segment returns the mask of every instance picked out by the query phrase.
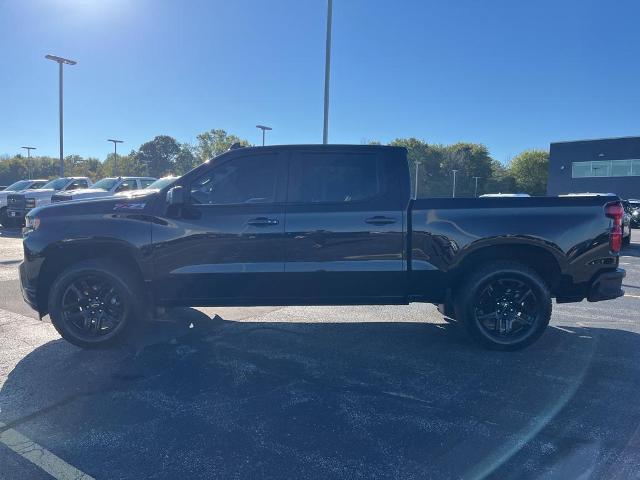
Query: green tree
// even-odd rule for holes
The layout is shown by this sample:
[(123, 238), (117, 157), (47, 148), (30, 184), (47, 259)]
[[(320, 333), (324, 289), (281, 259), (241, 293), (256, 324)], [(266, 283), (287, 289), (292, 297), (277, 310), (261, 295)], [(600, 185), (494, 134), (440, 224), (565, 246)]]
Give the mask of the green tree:
[(232, 134), (228, 134), (224, 129), (213, 129), (202, 133), (197, 136), (198, 143), (195, 148), (195, 152), (200, 161), (204, 162), (228, 150), (234, 143), (238, 143), (243, 146), (248, 146), (250, 145), (248, 141), (240, 138)]
[(515, 178), (510, 175), (507, 167), (497, 160), (492, 160), (491, 167), (491, 176), (482, 182), (479, 190), (479, 194), (486, 193), (516, 193), (517, 190)]
[(475, 181), (474, 177), (485, 180), (492, 176), (492, 159), (489, 154), (488, 149), (483, 144), (463, 143), (456, 143), (445, 148), (445, 152), (444, 159), (441, 165), (443, 175), (446, 180), (442, 184), (447, 186), (449, 191), (449, 195), (452, 195), (453, 185), (453, 170), (457, 170), (456, 177), (456, 196), (473, 196), (475, 192)]
[(195, 155), (193, 153), (193, 149), (190, 145), (186, 144), (181, 144), (180, 149), (175, 159), (175, 169), (174, 173), (177, 175), (182, 175), (197, 166), (199, 162)]
[(516, 187), (519, 191), (533, 195), (545, 195), (547, 187), (548, 169), (549, 155), (547, 151), (539, 150), (528, 150), (521, 153), (512, 160), (508, 169), (511, 176), (515, 179)]
[(137, 152), (134, 155), (134, 163), (137, 163), (136, 168), (139, 166), (144, 166), (144, 173), (151, 176), (160, 177), (165, 175), (174, 171), (175, 165), (175, 160), (180, 151), (180, 146), (174, 138), (166, 135), (155, 136), (154, 139), (141, 145)]

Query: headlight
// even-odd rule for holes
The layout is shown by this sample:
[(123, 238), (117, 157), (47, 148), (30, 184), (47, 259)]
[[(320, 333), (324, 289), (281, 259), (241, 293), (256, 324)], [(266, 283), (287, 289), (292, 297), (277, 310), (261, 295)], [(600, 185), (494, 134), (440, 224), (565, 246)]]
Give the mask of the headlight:
[(27, 198), (25, 201), (25, 206), (28, 210), (29, 209), (35, 208), (36, 204), (36, 199), (34, 198)]
[(40, 222), (40, 218), (27, 215), (25, 218), (25, 226), (23, 229), (23, 235), (26, 235), (33, 231), (37, 230), (39, 228)]
[(635, 210), (632, 212), (632, 216), (636, 217), (640, 216), (640, 212), (639, 210)]

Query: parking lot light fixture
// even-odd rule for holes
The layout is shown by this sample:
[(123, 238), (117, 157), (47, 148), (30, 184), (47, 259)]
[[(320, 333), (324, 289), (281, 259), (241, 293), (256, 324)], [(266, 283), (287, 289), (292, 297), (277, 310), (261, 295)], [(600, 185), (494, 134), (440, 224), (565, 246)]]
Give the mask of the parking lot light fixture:
[(60, 177), (64, 177), (64, 158), (63, 135), (64, 128), (63, 127), (63, 65), (77, 65), (76, 61), (53, 55), (47, 54), (44, 58), (59, 63), (59, 151), (60, 173)]
[(30, 154), (31, 150), (35, 150), (37, 148), (35, 147), (27, 146), (23, 146), (22, 149), (26, 149), (28, 153), (27, 163), (28, 171), (28, 179), (31, 179), (31, 167)]
[(112, 142), (114, 146), (114, 166), (113, 173), (115, 177), (117, 174), (117, 144), (119, 143), (123, 143), (123, 141), (118, 139), (107, 139), (107, 141)]
[(256, 128), (262, 130), (262, 146), (265, 146), (265, 131), (271, 131), (272, 129), (272, 128), (267, 126), (261, 125), (256, 125)]

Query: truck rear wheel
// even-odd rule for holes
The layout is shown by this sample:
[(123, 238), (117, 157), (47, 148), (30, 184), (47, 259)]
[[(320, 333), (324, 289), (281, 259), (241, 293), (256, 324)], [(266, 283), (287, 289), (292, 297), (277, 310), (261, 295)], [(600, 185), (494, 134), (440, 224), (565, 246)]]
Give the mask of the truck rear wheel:
[(482, 266), (467, 279), (459, 289), (455, 304), (456, 316), (466, 327), (472, 338), (487, 348), (497, 350), (517, 350), (528, 346), (540, 337), (548, 325), (552, 311), (550, 291), (543, 279), (533, 270), (516, 262), (503, 261)]
[(103, 348), (114, 344), (123, 339), (130, 325), (145, 314), (144, 304), (141, 299), (145, 298), (141, 283), (131, 271), (107, 259), (94, 259), (80, 262), (71, 266), (58, 276), (51, 286), (48, 302), (48, 307), (53, 325), (64, 339), (83, 348)]

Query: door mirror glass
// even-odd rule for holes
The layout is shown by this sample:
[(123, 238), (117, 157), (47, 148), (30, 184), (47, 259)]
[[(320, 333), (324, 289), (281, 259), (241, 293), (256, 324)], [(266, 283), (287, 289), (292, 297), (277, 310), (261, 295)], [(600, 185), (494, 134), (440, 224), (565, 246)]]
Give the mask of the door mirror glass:
[(184, 204), (184, 191), (182, 186), (176, 186), (172, 188), (167, 192), (167, 197), (166, 197), (168, 205), (175, 205), (179, 206)]

